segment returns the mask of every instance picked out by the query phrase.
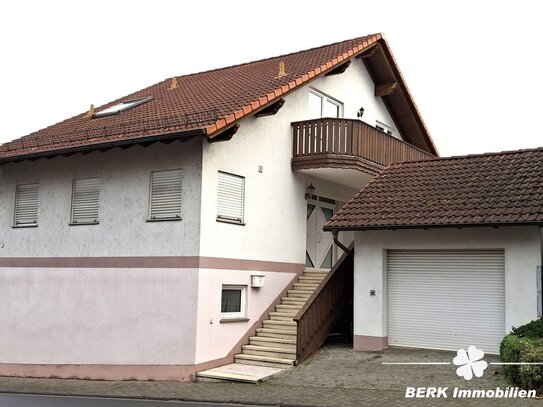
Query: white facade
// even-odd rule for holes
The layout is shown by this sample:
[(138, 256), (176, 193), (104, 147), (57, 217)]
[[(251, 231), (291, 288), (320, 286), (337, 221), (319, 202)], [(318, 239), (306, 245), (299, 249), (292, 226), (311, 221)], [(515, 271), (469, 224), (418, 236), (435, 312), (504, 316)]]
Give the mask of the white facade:
[[(365, 108), (363, 120), (374, 126), (376, 120), (394, 125), (380, 98), (373, 96), (374, 86), (361, 60), (353, 60), (346, 73), (318, 79), (285, 96), (285, 106), (275, 115), (261, 118), (247, 117), (240, 122), (240, 129), (229, 142), (208, 143), (204, 138), (194, 138), (188, 141), (122, 149), (6, 164), (0, 168), (0, 310), (0, 323), (6, 328), (0, 340), (0, 374), (43, 376), (107, 378), (191, 378), (195, 371), (229, 358), (304, 268), (306, 235), (306, 188), (311, 182), (319, 195), (335, 200), (338, 208), (364, 184), (351, 188), (306, 174), (291, 171), (292, 145), (291, 122), (308, 119), (309, 89), (314, 88), (342, 102), (344, 117), (355, 119), (360, 106)], [(182, 169), (182, 219), (174, 221), (149, 221), (149, 184), (151, 170)], [(241, 176), (245, 179), (244, 225), (217, 222), (217, 178), (219, 170)], [(99, 224), (70, 226), (72, 182), (75, 178), (100, 177)], [(12, 228), (16, 185), (39, 182), (38, 227)], [(247, 307), (245, 321), (220, 322), (221, 287), (225, 284), (247, 286)], [(266, 275), (262, 288), (250, 288), (250, 276), (256, 272)], [(347, 245), (352, 239), (352, 233), (341, 236)], [(372, 178), (368, 175), (362, 175), (363, 183)]]
[[(515, 326), (521, 325), (538, 318), (537, 266), (541, 265), (542, 247), (540, 230), (536, 227), (523, 227), (518, 226), (494, 228), (485, 227), (454, 229), (404, 230), (388, 231), (368, 231), (355, 233), (354, 315), (354, 347), (361, 350), (382, 348), (387, 345), (388, 327), (388, 299), (386, 254), (387, 250), (476, 250), (480, 249), (505, 250), (505, 323), (504, 336)], [(374, 290), (376, 295), (370, 296), (370, 290)]]

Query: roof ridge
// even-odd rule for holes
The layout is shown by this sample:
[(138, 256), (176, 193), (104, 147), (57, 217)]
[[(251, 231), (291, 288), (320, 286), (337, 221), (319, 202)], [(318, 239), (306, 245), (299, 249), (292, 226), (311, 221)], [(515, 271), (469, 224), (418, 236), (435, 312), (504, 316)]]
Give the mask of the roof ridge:
[[(189, 77), (195, 75), (199, 75), (209, 73), (216, 72), (228, 69), (235, 68), (256, 63), (263, 62), (271, 60), (278, 58), (286, 57), (294, 55), (329, 47), (351, 41), (354, 41), (366, 39), (379, 35), (383, 36), (382, 33), (375, 33), (357, 37), (324, 45), (287, 53), (270, 57), (255, 60), (223, 67), (200, 71), (173, 77), (180, 78), (184, 78)], [(170, 78), (166, 78), (165, 80), (172, 79)]]

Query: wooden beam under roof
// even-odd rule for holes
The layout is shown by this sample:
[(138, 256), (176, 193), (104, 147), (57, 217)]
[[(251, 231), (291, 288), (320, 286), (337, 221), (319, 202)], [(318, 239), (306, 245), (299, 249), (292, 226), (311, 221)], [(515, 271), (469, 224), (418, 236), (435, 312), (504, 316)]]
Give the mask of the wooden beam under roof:
[(327, 76), (331, 76), (340, 74), (344, 73), (346, 69), (350, 66), (351, 62), (351, 60), (349, 60), (335, 68), (329, 72), (324, 75)]
[(391, 82), (393, 83), (389, 83), (375, 86), (375, 96), (378, 97), (387, 96), (393, 93), (398, 87), (398, 83), (396, 82)]
[(261, 117), (265, 116), (274, 115), (281, 109), (285, 102), (284, 98), (280, 98), (280, 99), (273, 103), (267, 107), (257, 112), (254, 116), (257, 117)]

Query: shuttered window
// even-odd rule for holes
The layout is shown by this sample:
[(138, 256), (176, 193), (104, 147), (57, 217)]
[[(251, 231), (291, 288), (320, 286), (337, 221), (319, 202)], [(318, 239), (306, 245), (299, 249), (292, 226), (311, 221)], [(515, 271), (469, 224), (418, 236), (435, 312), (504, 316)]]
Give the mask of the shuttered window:
[(219, 171), (218, 174), (218, 185), (217, 208), (217, 220), (243, 224), (244, 220), (244, 177), (239, 176)]
[(170, 220), (181, 219), (182, 198), (182, 169), (175, 169), (171, 170), (151, 171), (150, 186), (149, 220)]
[(37, 226), (38, 222), (38, 206), (39, 184), (34, 184), (17, 185), (16, 190), (14, 217), (14, 226), (18, 227), (25, 226)]
[(101, 179), (99, 178), (87, 178), (83, 179), (77, 179), (73, 181), (72, 195), (71, 224), (75, 225), (82, 224), (95, 224), (99, 223), (99, 203)]

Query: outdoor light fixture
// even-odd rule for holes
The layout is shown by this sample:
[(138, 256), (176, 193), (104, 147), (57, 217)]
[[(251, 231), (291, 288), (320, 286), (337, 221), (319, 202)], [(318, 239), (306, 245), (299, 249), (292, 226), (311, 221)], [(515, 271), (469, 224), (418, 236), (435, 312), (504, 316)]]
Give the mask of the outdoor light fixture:
[(311, 182), (308, 187), (306, 189), (305, 198), (308, 199), (314, 199), (314, 196), (315, 188)]
[(265, 275), (251, 275), (251, 287), (254, 288), (259, 288), (264, 286), (264, 281)]
[(364, 113), (364, 108), (362, 107), (358, 110), (357, 115), (357, 117), (359, 118), (363, 118), (362, 117)]

